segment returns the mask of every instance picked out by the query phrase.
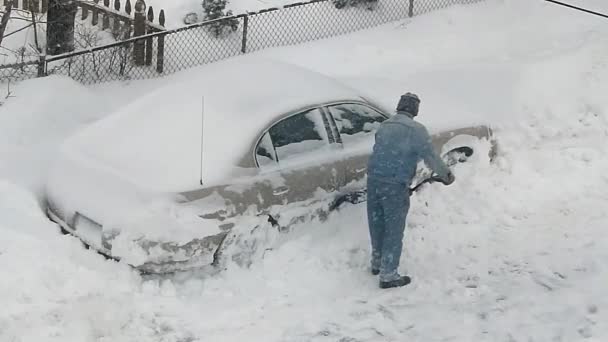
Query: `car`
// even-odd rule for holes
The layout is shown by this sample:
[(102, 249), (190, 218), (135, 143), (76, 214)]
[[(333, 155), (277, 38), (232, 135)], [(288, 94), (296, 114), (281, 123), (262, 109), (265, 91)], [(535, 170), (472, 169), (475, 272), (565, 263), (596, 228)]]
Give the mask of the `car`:
[[(88, 246), (109, 257), (125, 261), (142, 272), (161, 273), (187, 269), (216, 263), (229, 232), (244, 222), (253, 225), (261, 219), (280, 227), (288, 226), (294, 216), (280, 217), (289, 208), (300, 208), (302, 212), (322, 212), (352, 194), (364, 192), (367, 161), (373, 145), (375, 130), (393, 113), (344, 83), (298, 66), (260, 58), (237, 59), (211, 65), (167, 80), (169, 84), (142, 97), (115, 113), (90, 125), (67, 139), (57, 154), (46, 185), (46, 209), (48, 217), (59, 225), (63, 231), (77, 237)], [(434, 148), (444, 156), (447, 152), (465, 149), (472, 152), (471, 138), (493, 141), (491, 128), (483, 125), (470, 126), (432, 133)]]

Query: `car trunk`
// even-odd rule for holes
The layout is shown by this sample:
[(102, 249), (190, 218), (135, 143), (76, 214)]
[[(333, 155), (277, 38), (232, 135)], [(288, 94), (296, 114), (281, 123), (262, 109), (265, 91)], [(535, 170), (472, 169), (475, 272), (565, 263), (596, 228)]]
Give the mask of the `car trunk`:
[(194, 210), (180, 204), (178, 195), (174, 192), (152, 190), (134, 182), (111, 167), (96, 160), (86, 157), (77, 150), (66, 147), (58, 157), (47, 181), (46, 198), (51, 218), (59, 222), (63, 227), (100, 252), (122, 259), (135, 266), (149, 263), (180, 262), (188, 260), (195, 254), (206, 263), (213, 262), (213, 254), (224, 233), (219, 228), (216, 221), (200, 218)]

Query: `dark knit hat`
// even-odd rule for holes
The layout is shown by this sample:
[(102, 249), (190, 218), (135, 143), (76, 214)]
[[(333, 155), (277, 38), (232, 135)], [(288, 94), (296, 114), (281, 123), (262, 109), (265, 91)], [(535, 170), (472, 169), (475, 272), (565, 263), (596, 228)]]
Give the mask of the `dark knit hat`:
[(402, 95), (396, 108), (397, 112), (408, 113), (413, 116), (417, 116), (419, 108), (420, 101), (419, 97), (415, 94), (409, 92), (403, 95)]

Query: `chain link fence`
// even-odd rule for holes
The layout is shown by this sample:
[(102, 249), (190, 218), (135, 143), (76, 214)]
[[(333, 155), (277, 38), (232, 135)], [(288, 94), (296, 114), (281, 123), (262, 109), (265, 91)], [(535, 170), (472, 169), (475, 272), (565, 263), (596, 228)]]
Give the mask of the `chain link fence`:
[(117, 80), (127, 80), (153, 78), (238, 55), (268, 48), (302, 43), (344, 34), (392, 22), (453, 5), (473, 3), (481, 0), (315, 0), (296, 4), (199, 23), (177, 29), (160, 32), (82, 51), (55, 56), (18, 65), (0, 66), (0, 78), (19, 80), (45, 75), (65, 75), (85, 84), (89, 84)]

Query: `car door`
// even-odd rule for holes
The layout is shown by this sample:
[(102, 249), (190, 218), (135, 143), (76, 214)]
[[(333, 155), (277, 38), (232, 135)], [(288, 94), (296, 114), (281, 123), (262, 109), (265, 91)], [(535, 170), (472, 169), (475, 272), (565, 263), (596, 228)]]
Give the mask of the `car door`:
[(338, 164), (338, 156), (337, 151), (341, 150), (341, 145), (337, 144), (331, 132), (328, 117), (318, 108), (312, 108), (285, 117), (277, 121), (263, 134), (256, 147), (255, 152), (256, 162), (260, 170), (260, 176), (271, 180), (272, 192), (269, 196), (273, 196), (264, 202), (286, 204), (329, 196), (344, 184), (344, 175), (341, 168)]
[(341, 164), (345, 177), (346, 190), (358, 190), (364, 188), (365, 184), (362, 183), (367, 173), (367, 165), (369, 157), (372, 151), (375, 140), (375, 133), (382, 122), (389, 118), (388, 116), (380, 111), (366, 104), (357, 102), (347, 102), (329, 105), (324, 109), (329, 113), (331, 122), (339, 136), (339, 141), (343, 147), (342, 154), (343, 158)]

